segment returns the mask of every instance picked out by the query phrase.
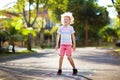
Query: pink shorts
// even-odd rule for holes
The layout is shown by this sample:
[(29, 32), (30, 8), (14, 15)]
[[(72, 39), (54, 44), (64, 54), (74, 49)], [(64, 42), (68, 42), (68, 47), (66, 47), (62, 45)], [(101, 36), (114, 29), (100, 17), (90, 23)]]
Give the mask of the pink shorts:
[(64, 44), (60, 45), (60, 56), (64, 56), (66, 52), (67, 57), (68, 56), (71, 56), (72, 52), (72, 45), (62, 45)]

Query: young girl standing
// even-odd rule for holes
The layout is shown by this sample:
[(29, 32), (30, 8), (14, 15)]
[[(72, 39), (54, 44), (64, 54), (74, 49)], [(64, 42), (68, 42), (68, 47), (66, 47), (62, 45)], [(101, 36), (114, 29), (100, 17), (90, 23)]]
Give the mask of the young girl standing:
[(68, 60), (69, 60), (70, 63), (73, 68), (73, 75), (76, 75), (78, 71), (77, 70), (75, 66), (74, 62), (71, 56), (72, 56), (72, 49), (74, 51), (76, 48), (76, 44), (74, 32), (75, 34), (75, 32), (73, 28), (70, 24), (73, 24), (74, 19), (72, 15), (72, 13), (68, 12), (66, 12), (61, 15), (61, 20), (62, 26), (58, 28), (56, 42), (56, 47), (55, 47), (57, 51), (59, 42), (60, 40), (60, 51), (59, 56), (60, 54), (59, 64), (59, 68), (57, 73), (59, 76), (62, 72), (62, 65), (64, 57), (64, 55), (66, 55)]

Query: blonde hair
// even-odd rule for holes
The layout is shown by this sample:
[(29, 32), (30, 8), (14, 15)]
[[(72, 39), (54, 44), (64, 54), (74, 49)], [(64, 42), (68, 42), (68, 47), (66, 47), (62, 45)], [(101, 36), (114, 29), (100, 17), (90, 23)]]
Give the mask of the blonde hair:
[(70, 18), (70, 24), (73, 24), (74, 22), (74, 18), (71, 12), (66, 12), (62, 14), (61, 15), (61, 22), (63, 25), (64, 21), (64, 17), (66, 16)]

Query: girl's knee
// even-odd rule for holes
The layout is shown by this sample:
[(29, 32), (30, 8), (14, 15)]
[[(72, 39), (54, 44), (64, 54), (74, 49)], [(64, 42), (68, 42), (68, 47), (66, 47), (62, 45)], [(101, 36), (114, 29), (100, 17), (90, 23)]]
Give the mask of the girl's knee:
[(70, 60), (71, 58), (71, 56), (67, 56), (67, 59)]
[(64, 58), (64, 56), (60, 56), (60, 58)]

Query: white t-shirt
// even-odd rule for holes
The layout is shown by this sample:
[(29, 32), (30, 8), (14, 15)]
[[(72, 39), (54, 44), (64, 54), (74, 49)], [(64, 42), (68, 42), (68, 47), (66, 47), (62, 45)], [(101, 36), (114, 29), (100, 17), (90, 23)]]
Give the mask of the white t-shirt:
[(76, 33), (75, 32), (72, 26), (68, 25), (67, 27), (62, 27), (64, 26), (59, 27), (57, 33), (59, 33), (61, 35), (60, 44), (68, 45), (72, 45), (72, 41), (71, 36), (72, 33)]

